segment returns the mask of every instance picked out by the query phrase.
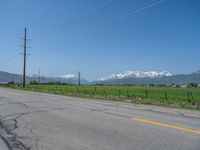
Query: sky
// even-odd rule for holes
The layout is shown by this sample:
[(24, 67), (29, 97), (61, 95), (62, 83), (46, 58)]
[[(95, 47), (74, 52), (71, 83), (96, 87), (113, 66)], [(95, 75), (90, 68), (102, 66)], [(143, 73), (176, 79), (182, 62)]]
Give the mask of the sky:
[(166, 70), (174, 74), (187, 73), (191, 73), (200, 69), (200, 65), (199, 61), (200, 55), (200, 0), (41, 0), (0, 0), (0, 70), (15, 73), (22, 74), (23, 68), (23, 44), (24, 28), (27, 28), (27, 45), (27, 53), (31, 55), (27, 55), (27, 74), (32, 74), (37, 73), (40, 68), (41, 75), (52, 76), (80, 72), (82, 77), (91, 81), (106, 75), (131, 70), (151, 71), (154, 70), (159, 71)]

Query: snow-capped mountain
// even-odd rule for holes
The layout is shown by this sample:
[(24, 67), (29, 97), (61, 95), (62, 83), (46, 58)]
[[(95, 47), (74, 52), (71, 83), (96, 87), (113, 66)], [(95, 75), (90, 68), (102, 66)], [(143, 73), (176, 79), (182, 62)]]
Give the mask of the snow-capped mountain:
[[(72, 73), (68, 74), (53, 76), (41, 76), (40, 74), (40, 82), (57, 82), (66, 83), (73, 84), (77, 84), (78, 80), (78, 75), (76, 74), (70, 74)], [(38, 80), (39, 78), (39, 74), (35, 73), (34, 74), (30, 74), (27, 76), (33, 80)], [(90, 83), (86, 80), (82, 78), (80, 80), (81, 84), (88, 84)]]
[[(115, 85), (120, 85), (141, 84), (182, 84), (195, 83), (199, 83), (200, 85), (200, 71), (198, 71), (188, 74), (179, 74), (173, 75), (170, 73), (166, 71), (159, 72), (153, 71), (146, 72), (136, 71), (126, 71), (126, 72), (115, 74), (102, 78), (101, 79), (101, 80), (89, 82), (87, 80), (81, 79), (81, 84), (94, 84)], [(67, 74), (65, 75), (60, 75), (54, 78), (45, 76), (40, 76), (40, 83), (57, 82), (72, 84), (77, 84), (77, 75), (75, 74)], [(13, 81), (17, 83), (21, 83), (22, 81), (22, 75), (0, 71), (0, 82), (8, 82)], [(34, 80), (38, 81), (39, 79), (39, 78), (38, 74), (33, 74), (26, 77), (26, 82), (29, 83), (29, 82)]]
[[(65, 83), (76, 84), (77, 84), (78, 80), (78, 74), (67, 74), (63, 75), (60, 75), (52, 77), (54, 79), (57, 81)], [(90, 83), (86, 80), (82, 78), (80, 80), (81, 84), (88, 84)]]
[(125, 72), (113, 74), (109, 75), (105, 77), (99, 78), (97, 81), (113, 80), (118, 79), (133, 78), (153, 78), (168, 77), (173, 75), (167, 71), (160, 71), (162, 72), (154, 71), (145, 72), (141, 71), (125, 71)]
[(55, 78), (59, 78), (70, 79), (78, 78), (78, 75), (76, 74), (67, 74), (65, 75), (61, 75), (55, 76)]
[(40, 76), (39, 75), (38, 73), (35, 73), (31, 74), (26, 75), (31, 78), (35, 78)]
[(200, 70), (197, 71), (192, 73), (193, 74), (200, 74)]

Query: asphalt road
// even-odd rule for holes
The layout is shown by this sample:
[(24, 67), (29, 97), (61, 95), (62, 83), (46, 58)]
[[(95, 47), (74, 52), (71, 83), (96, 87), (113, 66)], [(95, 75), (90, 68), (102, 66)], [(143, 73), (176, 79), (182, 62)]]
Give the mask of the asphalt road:
[[(154, 106), (128, 104), (124, 103), (92, 100), (75, 98), (54, 95), (0, 88), (0, 134), (10, 149), (19, 150), (27, 149), (36, 150), (200, 150), (200, 111), (196, 111), (177, 109), (173, 109)], [(7, 149), (4, 147), (1, 140), (0, 142), (1, 150)]]

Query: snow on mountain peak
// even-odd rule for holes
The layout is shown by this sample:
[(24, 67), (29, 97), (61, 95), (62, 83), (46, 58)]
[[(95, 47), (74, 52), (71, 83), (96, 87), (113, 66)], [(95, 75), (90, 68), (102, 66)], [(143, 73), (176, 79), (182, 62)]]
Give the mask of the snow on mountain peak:
[(167, 71), (160, 71), (162, 72), (154, 71), (145, 72), (141, 71), (125, 71), (125, 72), (113, 74), (109, 75), (105, 77), (103, 77), (97, 80), (100, 81), (115, 79), (131, 78), (156, 78), (168, 76), (172, 76), (172, 74)]
[(77, 78), (77, 75), (75, 74), (68, 74), (64, 75), (59, 75), (55, 77), (59, 78), (63, 78), (68, 79), (73, 78)]

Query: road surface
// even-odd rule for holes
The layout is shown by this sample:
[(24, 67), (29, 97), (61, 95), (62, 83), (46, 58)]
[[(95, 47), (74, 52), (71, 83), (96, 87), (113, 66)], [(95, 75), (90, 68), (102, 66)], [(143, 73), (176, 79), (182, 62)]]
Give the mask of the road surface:
[[(35, 150), (200, 150), (200, 111), (196, 111), (165, 108), (156, 106), (138, 105), (125, 103), (104, 101), (92, 100), (75, 98), (31, 92), (0, 88), (0, 134), (10, 149), (19, 150), (24, 150), (28, 149)], [(2, 141), (0, 141), (0, 145), (2, 150), (4, 146), (1, 146)]]

